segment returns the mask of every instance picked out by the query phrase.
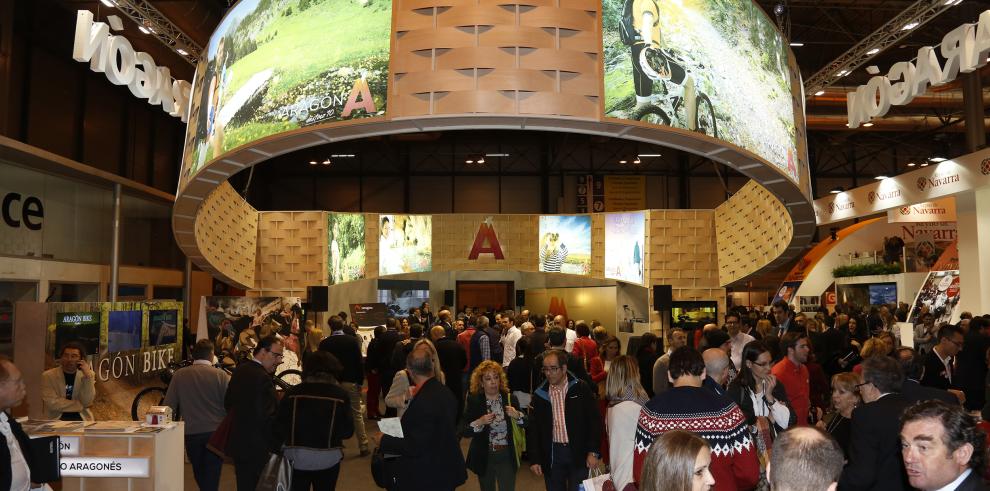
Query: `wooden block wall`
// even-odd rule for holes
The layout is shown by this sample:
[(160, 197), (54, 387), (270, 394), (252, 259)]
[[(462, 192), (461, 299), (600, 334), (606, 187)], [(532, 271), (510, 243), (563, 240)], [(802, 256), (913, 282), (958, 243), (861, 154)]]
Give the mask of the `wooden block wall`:
[(600, 37), (598, 23), (601, 6), (600, 0), (530, 0), (523, 3), (513, 0), (396, 0), (393, 4), (396, 31), (390, 63), (393, 80), (388, 102), (390, 117), (475, 113), (563, 115), (598, 119)]
[[(671, 284), (674, 301), (715, 300), (719, 301), (719, 313), (725, 313), (725, 289), (720, 286), (718, 274), (719, 259), (716, 249), (715, 211), (711, 210), (650, 210), (647, 228), (649, 239), (646, 258), (648, 267), (649, 286)], [(653, 305), (652, 291), (650, 287), (650, 305)]]
[(196, 214), (195, 229), (195, 238), (206, 262), (213, 266), (219, 275), (243, 288), (252, 288), (255, 280), (256, 259), (258, 235), (258, 212), (252, 207), (225, 181), (204, 199), (201, 210)]
[(378, 214), (365, 214), (366, 262), (366, 278), (377, 278), (379, 275), (379, 236), (380, 230)]
[[(592, 233), (592, 253), (591, 276), (598, 278), (604, 278), (605, 236), (605, 214), (593, 214), (591, 227)], [(645, 257), (643, 261), (648, 261)]]
[(793, 227), (790, 216), (785, 206), (764, 187), (751, 180), (728, 200), (716, 208), (715, 217), (719, 272), (719, 284), (726, 285), (758, 270), (781, 255), (790, 242), (793, 234)]
[[(538, 215), (445, 214), (433, 216), (433, 271), (471, 270), (497, 270), (538, 271), (538, 236), (539, 220)], [(480, 227), (490, 217), (505, 258), (501, 260), (496, 260), (493, 254), (483, 253), (475, 260), (469, 260), (468, 257)]]
[(314, 211), (302, 212), (263, 212), (259, 214), (258, 231), (258, 256), (256, 278), (256, 287), (252, 294), (259, 296), (293, 296), (306, 297), (306, 286), (327, 285), (327, 258), (328, 248), (327, 225), (328, 216), (326, 212)]

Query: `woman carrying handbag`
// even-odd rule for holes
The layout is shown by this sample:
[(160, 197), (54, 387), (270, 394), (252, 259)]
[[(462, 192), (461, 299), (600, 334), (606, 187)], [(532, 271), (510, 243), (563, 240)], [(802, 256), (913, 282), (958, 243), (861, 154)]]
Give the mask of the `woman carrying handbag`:
[(292, 464), (292, 491), (308, 491), (312, 489), (319, 491), (334, 490), (339, 475), (343, 441), (353, 435), (354, 429), (348, 392), (337, 383), (344, 367), (333, 355), (323, 350), (306, 354), (303, 361), (303, 382), (289, 389), (280, 402), (277, 417), (278, 430), (284, 444), (281, 452)]
[(466, 462), (467, 467), (476, 474), (482, 491), (498, 491), (515, 491), (516, 472), (519, 467), (521, 453), (525, 446), (524, 428), (526, 415), (518, 409), (518, 400), (509, 394), (506, 376), (499, 363), (488, 360), (480, 364), (470, 376), (470, 390), (467, 401), (460, 435), (471, 440)]

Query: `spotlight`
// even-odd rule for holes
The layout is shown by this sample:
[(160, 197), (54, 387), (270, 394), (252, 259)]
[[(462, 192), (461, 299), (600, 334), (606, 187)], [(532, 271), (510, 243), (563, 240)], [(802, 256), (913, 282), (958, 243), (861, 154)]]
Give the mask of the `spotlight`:
[(464, 162), (467, 164), (473, 164), (474, 162), (474, 160), (472, 159), (468, 159)]
[(188, 56), (189, 53), (185, 50), (181, 48), (176, 49), (177, 53), (183, 56)]
[(139, 30), (144, 34), (150, 34), (151, 32), (149, 29), (142, 25), (143, 26), (139, 26)]
[(844, 192), (844, 188), (840, 187), (835, 187), (828, 192), (831, 194), (839, 194), (843, 192)]
[(927, 167), (929, 164), (926, 162), (924, 162), (920, 164), (920, 167)]
[(485, 162), (483, 155), (482, 157), (478, 158), (477, 163), (478, 164), (484, 164)]
[(902, 30), (907, 31), (907, 30), (911, 30), (917, 27), (920, 24), (917, 22), (911, 22), (903, 26)]
[(101, 3), (106, 6), (109, 7), (113, 8), (117, 6), (116, 5), (113, 1), (114, 0), (101, 0)]
[(623, 160), (619, 160), (619, 164), (627, 164), (627, 160), (625, 159), (621, 159)]
[(331, 165), (331, 160), (329, 159), (327, 159), (322, 162), (322, 163), (324, 166), (328, 166)]
[(818, 96), (824, 95), (826, 91), (824, 90), (819, 90), (813, 95)]
[(880, 52), (880, 49), (878, 48), (872, 48), (865, 53), (868, 55), (872, 55), (876, 54)]
[(884, 175), (879, 175), (874, 177), (875, 180), (884, 180), (889, 178), (888, 176)]
[(308, 163), (311, 165), (317, 165), (318, 163), (317, 161), (313, 160)]
[(910, 162), (906, 165), (909, 167), (915, 167), (917, 164), (914, 162)]
[(875, 124), (872, 122), (867, 122), (862, 125), (864, 127), (871, 127)]
[(933, 162), (934, 163), (940, 163), (945, 161), (949, 159), (940, 156), (936, 156), (929, 159), (929, 161)]
[(791, 42), (788, 44), (792, 47), (803, 47), (804, 45), (804, 43), (800, 42)]
[(633, 162), (633, 164), (640, 164), (641, 162), (640, 158), (638, 157), (637, 156)]

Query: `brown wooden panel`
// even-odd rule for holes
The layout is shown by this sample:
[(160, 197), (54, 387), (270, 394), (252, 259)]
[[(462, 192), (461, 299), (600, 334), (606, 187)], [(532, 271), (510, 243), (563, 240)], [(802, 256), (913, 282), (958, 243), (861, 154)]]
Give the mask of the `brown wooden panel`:
[(410, 73), (405, 75), (400, 79), (396, 81), (396, 89), (404, 93), (444, 92), (468, 90), (474, 90), (475, 84), (473, 70), (462, 72), (454, 70), (436, 70), (438, 71)]
[(596, 17), (583, 10), (568, 8), (539, 7), (520, 13), (520, 25), (536, 27), (558, 27), (582, 31), (592, 31), (596, 29)]
[(390, 60), (390, 68), (393, 74), (401, 74), (410, 72), (431, 70), (433, 65), (433, 55), (430, 49), (417, 52), (397, 52), (395, 56)]
[(395, 25), (395, 29), (397, 33), (408, 31), (431, 29), (434, 27), (434, 16), (432, 10), (428, 11), (413, 11), (405, 12), (396, 18)]
[(549, 76), (541, 71), (518, 69), (496, 69), (478, 77), (478, 90), (508, 90), (541, 91), (553, 92), (557, 82), (554, 76)]
[(561, 29), (559, 36), (561, 49), (580, 51), (591, 53), (596, 53), (600, 52), (600, 36), (597, 30), (593, 31), (578, 31)]
[(594, 117), (597, 113), (598, 107), (597, 102), (586, 97), (567, 94), (551, 93), (532, 93), (528, 94), (520, 94), (519, 113), (538, 114), (554, 114), (581, 117)]
[(453, 49), (437, 55), (436, 62), (437, 69), (463, 69), (476, 67), (481, 68), (516, 68), (516, 57), (515, 52), (499, 48), (485, 47), (470, 47), (466, 48)]
[(588, 74), (596, 73), (597, 62), (592, 56), (580, 51), (544, 49), (536, 49), (520, 54), (520, 67), (537, 70), (560, 70)]
[(598, 95), (599, 83), (599, 79), (598, 75), (566, 73), (561, 73), (560, 91), (564, 93), (593, 96)]
[(469, 33), (455, 27), (446, 27), (444, 28), (430, 29), (411, 31), (408, 32), (396, 40), (396, 51), (413, 51), (434, 48), (454, 48), (474, 46), (476, 43), (476, 37), (473, 32)]
[(541, 28), (535, 27), (519, 27), (512, 25), (498, 25), (484, 32), (479, 35), (479, 45), (498, 47), (518, 46), (534, 48), (553, 48), (556, 46), (555, 35)]
[(515, 112), (515, 103), (513, 99), (494, 91), (482, 91), (466, 91), (446, 94), (435, 101), (435, 114), (482, 113), (510, 113)]
[(515, 12), (498, 6), (489, 6), (472, 5), (453, 7), (441, 13), (436, 16), (436, 26), (441, 27), (472, 26), (486, 26), (510, 24), (515, 23)]
[(556, 0), (479, 0), (479, 3), (486, 5), (503, 5), (512, 6), (519, 5), (525, 7), (545, 6), (550, 7), (556, 5)]

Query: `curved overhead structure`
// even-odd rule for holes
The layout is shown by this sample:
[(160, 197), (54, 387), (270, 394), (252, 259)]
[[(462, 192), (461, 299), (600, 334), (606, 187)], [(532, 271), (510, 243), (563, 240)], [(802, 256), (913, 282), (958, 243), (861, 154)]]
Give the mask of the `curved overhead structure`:
[[(744, 279), (764, 268), (792, 258), (810, 239), (815, 225), (810, 199), (803, 106), (799, 73), (785, 41), (754, 2), (699, 2), (692, 8), (668, 1), (657, 14), (669, 37), (629, 46), (617, 40), (621, 2), (583, 0), (560, 5), (545, 0), (478, 3), (472, 0), (399, 0), (391, 2), (300, 1), (295, 7), (271, 7), (268, 2), (243, 0), (231, 9), (212, 37), (197, 70), (173, 225), (180, 247), (198, 266), (236, 285), (250, 289), (255, 281), (247, 242), (225, 259), (218, 253), (234, 241), (222, 234), (249, 233), (245, 227), (228, 227), (208, 215), (224, 208), (244, 222), (257, 213), (224, 182), (232, 175), (281, 154), (319, 145), (374, 136), (444, 130), (506, 129), (552, 131), (614, 137), (671, 147), (704, 156), (734, 169), (754, 180), (718, 214), (721, 220), (748, 213), (746, 205), (759, 205), (761, 219), (737, 229), (741, 243), (774, 239), (780, 243), (747, 255), (746, 265), (718, 277), (723, 284)], [(684, 49), (702, 41), (737, 49), (733, 52), (704, 53), (712, 59), (691, 60)], [(653, 69), (653, 92), (629, 92), (633, 70)], [(732, 100), (756, 97), (763, 102), (754, 106), (734, 106)], [(736, 78), (742, 63), (760, 76)], [(730, 261), (719, 246), (719, 264)], [(695, 30), (681, 26), (689, 18)], [(629, 80), (615, 79), (628, 71)]]

